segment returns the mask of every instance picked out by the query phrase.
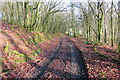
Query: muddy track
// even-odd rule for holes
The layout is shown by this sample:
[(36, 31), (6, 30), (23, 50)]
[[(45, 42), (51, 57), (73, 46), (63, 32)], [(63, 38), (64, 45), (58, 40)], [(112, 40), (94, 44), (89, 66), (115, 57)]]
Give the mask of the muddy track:
[(65, 37), (63, 38), (62, 38), (60, 43), (57, 48), (56, 51), (54, 51), (51, 55), (49, 59), (46, 60), (48, 61), (45, 61), (43, 66), (38, 70), (40, 70), (38, 75), (37, 78), (46, 78), (57, 79), (55, 78), (61, 79), (59, 78), (64, 79), (75, 79), (88, 80), (88, 77), (87, 72), (85, 67), (84, 62), (82, 58), (81, 51), (75, 46), (73, 42), (66, 37)]

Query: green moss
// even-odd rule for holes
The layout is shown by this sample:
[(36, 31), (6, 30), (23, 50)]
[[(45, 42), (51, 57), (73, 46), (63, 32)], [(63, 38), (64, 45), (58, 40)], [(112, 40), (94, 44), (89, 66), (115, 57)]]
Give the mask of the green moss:
[(21, 40), (23, 40), (22, 36), (20, 39)]
[(11, 29), (14, 30), (14, 26), (12, 26)]
[(35, 39), (35, 37), (33, 37), (30, 39), (30, 43), (31, 41), (34, 45), (38, 46), (38, 44)]
[(19, 35), (14, 35), (17, 37), (19, 37)]
[(16, 59), (14, 60), (16, 64), (17, 63), (22, 63), (26, 61), (26, 55), (24, 54), (20, 54), (19, 52), (15, 51), (9, 50), (8, 46), (5, 46), (4, 51), (8, 53), (9, 55), (10, 56), (16, 54), (15, 57), (20, 57), (20, 59)]
[(37, 54), (34, 52), (33, 51), (32, 56), (36, 56), (35, 57), (39, 55)]
[(97, 42), (92, 42), (93, 45), (98, 45), (99, 43), (99, 41), (95, 41)]
[(116, 62), (120, 63), (120, 60), (115, 58), (112, 58), (112, 60), (114, 60)]
[(100, 54), (99, 52), (99, 56), (107, 58), (109, 57), (103, 54)]
[(3, 31), (0, 31), (0, 33), (3, 33)]
[(2, 69), (2, 72), (9, 72), (9, 69)]
[(30, 43), (27, 41), (25, 41), (25, 44), (28, 45)]
[(52, 36), (48, 34), (47, 36), (46, 34), (46, 39), (50, 40), (49, 39), (51, 40), (52, 38)]
[(38, 34), (34, 34), (36, 35), (29, 40), (36, 45), (41, 42), (46, 42), (47, 40), (46, 41), (46, 36), (45, 35), (41, 33), (36, 33)]
[(84, 41), (83, 43), (90, 45), (92, 45), (92, 42)]
[(34, 59), (34, 58), (38, 56), (38, 54), (42, 53), (41, 52), (41, 49), (38, 49), (33, 51), (32, 52), (29, 57), (33, 60), (36, 61), (38, 60)]
[(11, 52), (20, 56), (21, 57), (25, 57), (25, 55), (24, 54), (20, 54), (20, 53), (15, 51), (11, 51)]
[(40, 54), (41, 50), (42, 49), (37, 49), (35, 52), (38, 54)]
[(40, 41), (39, 40), (39, 34), (38, 33), (34, 35), (36, 36), (34, 37), (36, 42)]
[(6, 58), (0, 58), (0, 60), (4, 60)]
[(98, 75), (106, 75), (106, 73), (102, 72), (103, 73), (98, 73)]
[(106, 73), (102, 72), (103, 73), (98, 73), (98, 78), (101, 80), (107, 80), (105, 76), (106, 76)]
[(9, 48), (9, 46), (7, 45), (5, 46), (4, 47), (4, 51), (7, 52), (8, 52)]
[(14, 62), (17, 63), (23, 63), (27, 61), (24, 59), (14, 59)]
[(17, 66), (15, 65), (12, 66), (15, 68), (17, 68)]
[(41, 53), (41, 49), (37, 49), (37, 50), (32, 51), (33, 56), (36, 56)]

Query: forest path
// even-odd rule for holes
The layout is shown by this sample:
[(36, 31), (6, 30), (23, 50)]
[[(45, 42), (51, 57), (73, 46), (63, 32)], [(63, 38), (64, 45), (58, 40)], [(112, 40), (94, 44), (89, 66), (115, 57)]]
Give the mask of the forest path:
[(84, 80), (88, 80), (87, 72), (82, 58), (81, 51), (77, 48), (73, 42), (66, 37), (63, 37), (55, 52), (52, 53), (50, 58), (46, 61), (45, 61), (43, 66), (41, 66), (39, 70), (40, 70), (40, 72), (38, 76), (36, 77), (39, 78), (64, 78), (62, 79), (71, 78), (80, 79)]

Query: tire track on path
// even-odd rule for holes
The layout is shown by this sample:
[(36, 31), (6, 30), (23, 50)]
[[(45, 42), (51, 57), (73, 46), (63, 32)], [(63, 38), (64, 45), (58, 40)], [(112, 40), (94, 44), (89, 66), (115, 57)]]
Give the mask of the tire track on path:
[(47, 78), (58, 79), (56, 78), (60, 79), (58, 78), (67, 79), (75, 79), (88, 80), (87, 70), (86, 69), (82, 58), (81, 51), (77, 48), (73, 42), (66, 37), (63, 37), (61, 40), (61, 41), (56, 50), (53, 54), (52, 52), (50, 59), (49, 59), (45, 62), (44, 63), (44, 67), (43, 65), (40, 69), (40, 72), (38, 76), (36, 77), (39, 78)]

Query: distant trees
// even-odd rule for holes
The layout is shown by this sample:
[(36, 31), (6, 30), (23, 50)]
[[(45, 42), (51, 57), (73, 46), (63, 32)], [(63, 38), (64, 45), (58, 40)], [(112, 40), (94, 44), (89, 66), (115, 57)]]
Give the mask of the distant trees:
[(118, 18), (117, 13), (118, 15), (117, 4), (118, 3), (112, 2), (108, 2), (110, 3), (104, 2), (90, 2), (86, 3), (82, 2), (84, 3), (76, 3), (76, 7), (77, 7), (79, 11), (79, 16), (80, 14), (79, 18), (81, 23), (80, 28), (81, 26), (80, 30), (81, 28), (82, 35), (84, 35), (88, 41), (97, 41), (103, 43), (108, 43), (112, 46), (114, 46), (114, 42), (116, 44), (118, 44), (117, 39), (118, 36), (116, 35), (120, 32), (118, 31), (119, 26), (117, 26), (118, 21), (117, 23)]
[(90, 4), (92, 3), (89, 3), (89, 7), (90, 7), (93, 15), (97, 22), (97, 31), (96, 31), (93, 29), (96, 34), (98, 40), (100, 43), (101, 37), (102, 27), (103, 17), (104, 19), (103, 13), (103, 9), (102, 8), (103, 2), (97, 2), (96, 4), (95, 2), (96, 9), (93, 9), (92, 5)]
[[(52, 33), (58, 32), (62, 32), (67, 27), (63, 27), (66, 25), (63, 26), (62, 24), (66, 24), (66, 22), (64, 22), (64, 21), (66, 17), (62, 17), (60, 16), (65, 16), (63, 11), (65, 10), (65, 7), (63, 7), (63, 3), (61, 2), (57, 2), (58, 1), (54, 2), (9, 2), (3, 3), (6, 5), (2, 5), (2, 10), (1, 8), (2, 14), (2, 20), (6, 21), (10, 24), (15, 24), (25, 28), (29, 30), (30, 31), (47, 32), (45, 33), (50, 32), (54, 32)], [(57, 31), (55, 29), (56, 27)], [(55, 25), (50, 25), (53, 24)]]

